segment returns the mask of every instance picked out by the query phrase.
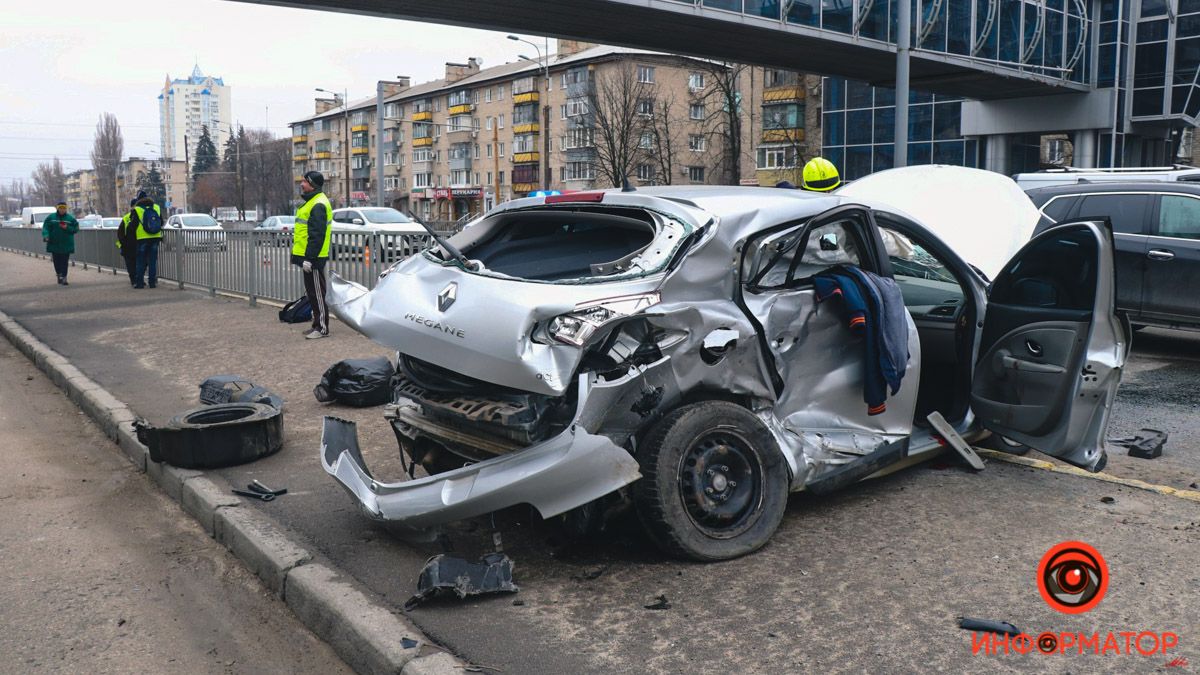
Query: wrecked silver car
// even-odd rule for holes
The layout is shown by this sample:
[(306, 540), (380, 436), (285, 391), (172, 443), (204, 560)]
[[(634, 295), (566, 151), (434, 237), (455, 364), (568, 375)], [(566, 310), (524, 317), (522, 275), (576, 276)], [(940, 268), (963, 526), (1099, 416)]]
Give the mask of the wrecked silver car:
[[(991, 431), (1094, 471), (1104, 466), (1108, 409), (1118, 384), (1129, 338), (1113, 312), (1112, 240), (1100, 223), (1063, 224), (1031, 240), (988, 281), (981, 269), (954, 251), (934, 227), (872, 198), (765, 188), (699, 186), (569, 194), (509, 201), (440, 246), (393, 265), (372, 291), (334, 277), (328, 305), (346, 324), (398, 352), (394, 402), (385, 409), (405, 461), (427, 475), (391, 481), (372, 475), (361, 455), (353, 423), (326, 417), (320, 461), (370, 516), (418, 530), (520, 504), (531, 504), (546, 519), (615, 495), (630, 499), (652, 538), (671, 555), (717, 561), (745, 554), (765, 545), (781, 520), (790, 490), (822, 493), (935, 456), (946, 444), (925, 419), (936, 411), (970, 442)], [(837, 300), (818, 301), (817, 286), (832, 274), (856, 271), (898, 289), (903, 307), (892, 306), (890, 331), (907, 357), (884, 405), (868, 404), (873, 355)], [(1004, 176), (963, 169), (967, 178), (983, 181), (970, 208), (1003, 212), (1010, 193), (985, 187)]]

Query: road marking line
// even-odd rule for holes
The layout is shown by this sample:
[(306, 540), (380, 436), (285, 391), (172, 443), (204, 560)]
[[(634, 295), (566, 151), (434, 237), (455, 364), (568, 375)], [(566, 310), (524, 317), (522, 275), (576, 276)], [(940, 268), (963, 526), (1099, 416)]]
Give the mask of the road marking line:
[(985, 457), (1014, 464), (1097, 480), (1162, 494), (1200, 503), (1200, 491), (1174, 488), (1169, 486), (1150, 483), (1137, 479), (1123, 478), (1103, 472), (1093, 473), (1077, 467), (1057, 464), (1050, 462), (977, 447), (975, 452)]

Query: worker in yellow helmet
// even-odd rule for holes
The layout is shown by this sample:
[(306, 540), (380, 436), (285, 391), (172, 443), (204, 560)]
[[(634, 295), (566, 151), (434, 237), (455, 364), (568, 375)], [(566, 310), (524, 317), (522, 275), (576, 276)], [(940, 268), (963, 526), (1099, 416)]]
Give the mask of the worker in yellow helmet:
[(803, 189), (811, 191), (828, 192), (838, 187), (841, 183), (838, 171), (832, 163), (823, 157), (815, 157), (804, 166), (802, 174), (803, 180)]

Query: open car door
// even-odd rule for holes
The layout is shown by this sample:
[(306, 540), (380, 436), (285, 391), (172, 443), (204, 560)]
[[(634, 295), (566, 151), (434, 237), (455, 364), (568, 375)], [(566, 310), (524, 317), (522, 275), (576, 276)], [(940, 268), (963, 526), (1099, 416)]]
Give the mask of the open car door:
[(1078, 222), (1049, 229), (1025, 245), (999, 273), (990, 291), (972, 384), (971, 405), (982, 425), (994, 432), (1091, 471), (1100, 471), (1106, 463), (1105, 439), (1110, 407), (1117, 390), (1129, 340), (1114, 310), (1113, 240), (1111, 232), (1100, 223)]

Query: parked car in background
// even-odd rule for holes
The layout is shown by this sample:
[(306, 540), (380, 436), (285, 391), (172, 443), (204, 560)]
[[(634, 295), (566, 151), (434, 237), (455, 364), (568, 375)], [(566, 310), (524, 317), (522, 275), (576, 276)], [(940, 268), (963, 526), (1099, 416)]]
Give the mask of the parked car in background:
[(1115, 241), (1115, 260), (1117, 280), (1116, 305), (1135, 326), (1153, 325), (1162, 327), (1200, 329), (1200, 217), (1200, 185), (1181, 181), (1087, 183), (1034, 189), (1026, 192), (1040, 211), (1041, 217), (1035, 232), (1041, 232), (1061, 222), (1084, 218), (1107, 218), (1111, 223)]
[(117, 229), (122, 221), (122, 218), (114, 217), (107, 217), (103, 219), (101, 227), (104, 229)]
[(1026, 190), (1061, 185), (1102, 182), (1157, 181), (1168, 182), (1185, 181), (1200, 181), (1200, 168), (1180, 165), (1166, 167), (1137, 167), (1106, 169), (1093, 169), (1065, 168), (1015, 174), (1013, 178), (1021, 188)]
[(21, 215), (21, 227), (41, 227), (46, 217), (56, 212), (56, 207), (23, 207)]
[(271, 245), (282, 246), (289, 245), (292, 240), (290, 236), (294, 229), (295, 221), (295, 216), (272, 216), (257, 224), (253, 231), (259, 234), (258, 245)]
[(218, 222), (212, 216), (202, 213), (192, 213), (190, 214), (178, 214), (170, 216), (164, 225), (164, 231), (176, 231), (180, 233), (185, 251), (215, 249), (225, 251), (227, 246), (224, 230)]
[[(834, 194), (726, 186), (686, 186), (581, 193), (512, 200), (449, 240), (460, 253), (432, 247), (389, 268), (372, 290), (332, 275), (327, 305), (345, 324), (398, 353), (393, 403), (385, 409), (410, 479), (393, 481), (367, 467), (352, 422), (326, 416), (320, 454), (323, 467), (370, 518), (420, 530), (518, 505), (531, 505), (547, 518), (571, 512), (582, 521), (629, 501), (654, 542), (672, 555), (702, 560), (736, 558), (765, 544), (784, 516), (789, 490), (823, 494), (940, 454), (946, 444), (926, 420), (936, 411), (970, 442), (991, 430), (1094, 472), (1104, 467), (1108, 411), (1118, 386), (1129, 341), (1114, 311), (1111, 239), (1101, 222), (1064, 223), (1028, 240), (1038, 211), (1007, 176), (964, 167), (912, 167), (878, 173)], [(841, 287), (817, 297), (838, 273), (887, 290), (888, 309), (872, 318), (907, 356), (906, 374), (882, 407), (868, 403), (876, 363), (850, 327), (863, 319), (840, 304)], [(889, 199), (888, 179), (913, 198), (902, 210)], [(944, 172), (942, 183), (926, 180), (931, 171)]]
[(369, 256), (372, 241), (379, 242), (375, 245), (383, 251), (382, 261), (386, 263), (410, 255), (428, 245), (429, 235), (423, 227), (395, 209), (388, 207), (354, 207), (333, 210), (333, 234), (375, 235), (363, 237), (344, 237), (353, 241), (340, 241), (333, 252), (336, 257), (361, 257), (365, 253)]
[(77, 220), (78, 221), (80, 229), (102, 229), (103, 225), (103, 217), (97, 214), (89, 214)]
[(22, 222), (20, 216), (14, 216), (3, 221), (0, 226), (7, 228), (18, 228), (22, 226)]

